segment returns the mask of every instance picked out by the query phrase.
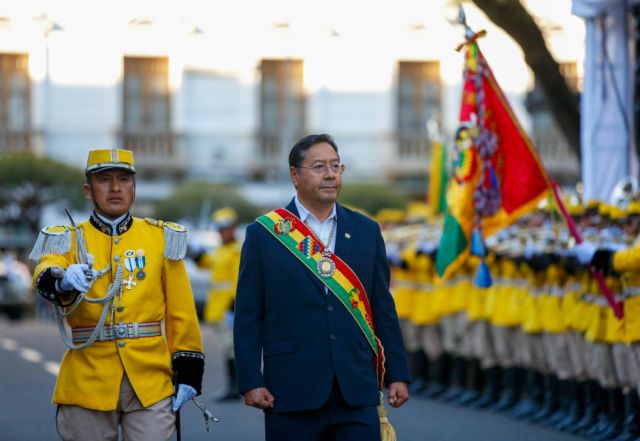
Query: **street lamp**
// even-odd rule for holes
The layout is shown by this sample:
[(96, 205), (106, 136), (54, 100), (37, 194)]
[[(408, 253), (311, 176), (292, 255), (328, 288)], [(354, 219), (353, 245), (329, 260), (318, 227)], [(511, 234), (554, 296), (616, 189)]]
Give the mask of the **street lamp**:
[(65, 30), (62, 26), (50, 19), (46, 14), (43, 14), (34, 18), (35, 20), (44, 24), (44, 29), (43, 31), (45, 39), (45, 82), (44, 95), (45, 115), (44, 120), (46, 124), (46, 128), (49, 129), (51, 121), (51, 96), (52, 98), (51, 89), (50, 66), (50, 53), (49, 44), (50, 34), (53, 32)]

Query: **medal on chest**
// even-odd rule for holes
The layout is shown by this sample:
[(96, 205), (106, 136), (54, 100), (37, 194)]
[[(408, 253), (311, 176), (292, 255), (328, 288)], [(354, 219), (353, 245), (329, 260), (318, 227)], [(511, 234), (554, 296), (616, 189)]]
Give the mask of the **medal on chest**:
[(337, 223), (335, 217), (332, 223), (332, 227), (326, 244), (323, 243), (318, 239), (323, 245), (323, 249), (321, 258), (317, 262), (316, 268), (320, 276), (324, 278), (332, 277), (336, 270), (336, 265), (332, 258), (331, 252), (329, 248), (332, 240), (335, 233)]
[(138, 284), (133, 280), (135, 279), (141, 281), (145, 279), (146, 275), (144, 269), (146, 265), (146, 258), (144, 249), (138, 249), (137, 251), (131, 250), (126, 250), (124, 254), (125, 258), (124, 264), (129, 273), (128, 279), (125, 281), (126, 289), (130, 290)]

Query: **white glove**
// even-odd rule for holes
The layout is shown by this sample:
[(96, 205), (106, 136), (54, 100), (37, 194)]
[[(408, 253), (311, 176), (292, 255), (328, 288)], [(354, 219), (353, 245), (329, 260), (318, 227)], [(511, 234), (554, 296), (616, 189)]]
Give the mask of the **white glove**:
[(87, 279), (87, 272), (90, 271), (88, 264), (71, 264), (66, 270), (63, 277), (60, 281), (60, 288), (65, 291), (70, 291), (75, 290), (81, 292), (87, 292), (91, 287), (93, 283), (93, 278)]
[(191, 386), (184, 384), (178, 384), (178, 390), (176, 394), (172, 400), (172, 406), (173, 412), (177, 411), (181, 408), (183, 404), (194, 398), (197, 394), (196, 390)]
[(571, 250), (572, 254), (576, 256), (578, 260), (582, 265), (586, 265), (590, 263), (598, 247), (595, 243), (587, 241), (583, 241), (583, 242), (574, 246)]

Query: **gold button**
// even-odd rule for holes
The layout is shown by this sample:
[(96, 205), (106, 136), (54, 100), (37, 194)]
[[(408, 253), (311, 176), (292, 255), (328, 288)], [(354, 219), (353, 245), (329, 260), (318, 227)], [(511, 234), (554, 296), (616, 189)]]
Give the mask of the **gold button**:
[(118, 345), (120, 348), (124, 347), (126, 343), (124, 341), (120, 341), (119, 340)]

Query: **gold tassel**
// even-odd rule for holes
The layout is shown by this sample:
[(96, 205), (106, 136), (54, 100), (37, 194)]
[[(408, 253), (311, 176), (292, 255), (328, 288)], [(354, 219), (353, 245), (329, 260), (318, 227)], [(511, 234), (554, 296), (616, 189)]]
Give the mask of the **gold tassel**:
[(387, 412), (384, 406), (383, 402), (381, 397), (381, 399), (377, 409), (380, 421), (381, 437), (381, 441), (397, 441), (396, 433), (392, 426), (389, 422), (387, 416)]

